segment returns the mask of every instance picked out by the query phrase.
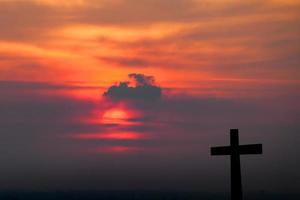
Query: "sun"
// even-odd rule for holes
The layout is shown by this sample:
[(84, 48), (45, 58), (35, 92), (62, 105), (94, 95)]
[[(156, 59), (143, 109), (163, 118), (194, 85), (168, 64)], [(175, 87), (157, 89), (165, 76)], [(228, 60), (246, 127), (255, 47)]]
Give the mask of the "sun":
[(105, 123), (125, 124), (127, 124), (130, 117), (129, 114), (129, 112), (124, 109), (120, 108), (113, 108), (115, 109), (110, 109), (104, 112), (102, 116), (102, 122)]
[(128, 119), (128, 114), (125, 110), (119, 109), (112, 109), (107, 111), (103, 114), (103, 118), (106, 119), (111, 119), (120, 120), (124, 119), (122, 120)]

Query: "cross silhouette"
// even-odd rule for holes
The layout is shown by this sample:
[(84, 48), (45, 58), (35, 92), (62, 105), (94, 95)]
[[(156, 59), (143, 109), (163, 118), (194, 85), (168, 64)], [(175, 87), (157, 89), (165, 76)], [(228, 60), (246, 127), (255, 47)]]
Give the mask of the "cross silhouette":
[(242, 189), (241, 176), (240, 159), (240, 155), (249, 154), (262, 154), (262, 144), (239, 145), (239, 138), (238, 129), (230, 129), (230, 146), (212, 147), (211, 150), (211, 155), (230, 155), (231, 161), (231, 199), (234, 200), (242, 200)]

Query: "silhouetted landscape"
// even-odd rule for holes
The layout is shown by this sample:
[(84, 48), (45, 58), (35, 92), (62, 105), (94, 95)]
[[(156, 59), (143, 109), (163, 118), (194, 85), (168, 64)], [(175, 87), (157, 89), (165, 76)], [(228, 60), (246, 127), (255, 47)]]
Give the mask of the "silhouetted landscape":
[[(168, 191), (55, 191), (51, 192), (41, 191), (0, 191), (0, 199), (7, 200), (72, 200), (214, 200), (229, 199), (229, 196), (226, 194), (218, 194), (195, 192), (190, 192)], [(281, 194), (262, 192), (257, 192), (255, 193), (250, 193), (243, 199), (248, 200), (298, 200), (299, 195), (287, 194)]]

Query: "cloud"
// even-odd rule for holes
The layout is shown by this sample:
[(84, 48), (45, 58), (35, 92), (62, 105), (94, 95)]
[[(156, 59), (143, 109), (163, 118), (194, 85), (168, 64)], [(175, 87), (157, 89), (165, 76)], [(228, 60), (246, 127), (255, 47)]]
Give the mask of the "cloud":
[[(89, 62), (89, 66), (95, 66), (96, 56), (102, 62), (108, 63), (117, 67), (122, 66), (122, 70), (133, 67), (150, 67), (156, 70), (166, 70), (175, 69), (178, 74), (183, 68), (185, 72), (193, 73), (195, 80), (205, 73), (213, 77), (248, 78), (252, 77), (274, 79), (299, 79), (298, 72), (299, 59), (297, 56), (299, 45), (298, 5), (283, 5), (283, 2), (275, 1), (247, 1), (238, 3), (225, 1), (169, 0), (164, 1), (152, 0), (128, 1), (120, 0), (112, 2), (100, 0), (75, 1), (60, 4), (74, 5), (83, 3), (90, 6), (72, 8), (60, 5), (58, 0), (30, 0), (26, 1), (1, 1), (0, 12), (1, 24), (0, 36), (1, 40), (9, 41), (13, 40), (22, 41), (22, 46), (28, 43), (28, 47), (22, 49), (14, 44), (0, 45), (6, 47), (3, 51), (14, 50), (0, 64), (2, 69), (17, 56), (23, 59), (14, 61), (24, 62), (24, 54), (35, 62), (43, 63), (43, 59), (47, 58), (54, 62), (53, 54), (61, 65), (75, 65), (67, 69), (70, 74), (76, 69), (81, 72), (87, 64), (82, 61)], [(20, 74), (25, 72), (29, 79), (38, 76), (36, 70), (22, 70)], [(42, 64), (51, 69), (59, 69), (65, 67), (46, 61)], [(5, 71), (0, 74), (15, 80), (15, 76), (11, 69)], [(91, 67), (91, 73), (97, 73), (100, 67)], [(66, 59), (65, 55), (70, 54), (74, 55)], [(178, 76), (172, 76), (172, 80)], [(179, 12), (178, 7), (182, 8)]]
[[(0, 28), (1, 26), (0, 35), (0, 40), (9, 40), (28, 41), (37, 40), (41, 38), (45, 38), (47, 34), (45, 33), (51, 28), (56, 27), (61, 25), (65, 23), (65, 21), (59, 19), (63, 18), (63, 14), (57, 10), (47, 7), (36, 4), (30, 1), (0, 1)], [(38, 32), (40, 34), (35, 34)]]
[(31, 90), (31, 91), (36, 90), (61, 90), (66, 89), (64, 90), (81, 89), (95, 89), (95, 87), (83, 86), (74, 85), (60, 84), (55, 84), (47, 82), (19, 81), (10, 81), (0, 80), (0, 91), (3, 92), (8, 91), (12, 91), (12, 90), (20, 92), (20, 90), (26, 91)]
[[(134, 74), (129, 74), (128, 77), (133, 81), (129, 82), (121, 82), (117, 85), (112, 86), (105, 92), (104, 92), (103, 96), (106, 97), (110, 98), (114, 100), (138, 100), (149, 101), (156, 100), (160, 99), (162, 95), (162, 91), (161, 88), (155, 85), (155, 80), (153, 76), (147, 76), (143, 74), (139, 74), (133, 73)], [(130, 86), (130, 84), (134, 84), (134, 86)]]
[(118, 57), (100, 57), (99, 59), (108, 63), (115, 64), (127, 67), (145, 67), (149, 66), (149, 62), (145, 59), (141, 58), (136, 58)]

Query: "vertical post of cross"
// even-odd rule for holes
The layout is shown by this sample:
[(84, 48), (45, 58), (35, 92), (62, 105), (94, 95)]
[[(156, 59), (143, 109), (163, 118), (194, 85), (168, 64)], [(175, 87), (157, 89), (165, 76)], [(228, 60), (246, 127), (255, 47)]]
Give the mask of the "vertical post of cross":
[(230, 137), (231, 155), (231, 195), (232, 195), (231, 199), (234, 200), (242, 200), (242, 191), (241, 172), (240, 161), (239, 144), (239, 134), (238, 129), (230, 129)]
[(230, 132), (230, 146), (226, 146), (212, 147), (211, 150), (211, 155), (230, 155), (231, 161), (231, 200), (242, 200), (242, 191), (241, 174), (240, 159), (240, 155), (255, 154), (262, 154), (262, 144), (257, 144), (239, 145), (239, 136), (238, 129), (231, 129)]

